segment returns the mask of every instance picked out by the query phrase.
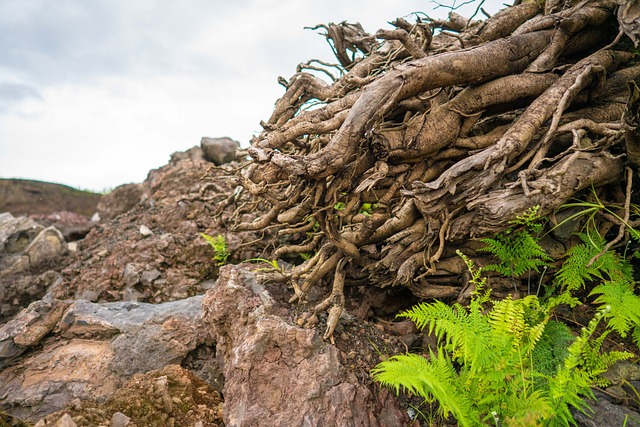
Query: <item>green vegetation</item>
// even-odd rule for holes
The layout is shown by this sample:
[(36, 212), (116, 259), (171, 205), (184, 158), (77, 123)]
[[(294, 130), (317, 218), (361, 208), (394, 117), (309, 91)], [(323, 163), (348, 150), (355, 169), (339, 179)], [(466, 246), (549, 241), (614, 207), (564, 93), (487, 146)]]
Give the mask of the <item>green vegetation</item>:
[(566, 292), (543, 303), (535, 294), (516, 300), (509, 297), (500, 301), (490, 299), (490, 291), (486, 289), (486, 281), (470, 260), (460, 253), (472, 274), (475, 289), (469, 308), (458, 304), (450, 306), (440, 301), (421, 304), (398, 315), (415, 321), (418, 327), (434, 334), (438, 340), (438, 349), (429, 351), (429, 359), (415, 354), (397, 355), (379, 364), (372, 372), (374, 380), (399, 392), (404, 391), (418, 395), (428, 401), (438, 400), (442, 417), (453, 415), (461, 426), (507, 425), (512, 426), (564, 426), (574, 423), (570, 407), (583, 411), (589, 410), (584, 398), (592, 396), (590, 387), (603, 381), (597, 377), (617, 361), (632, 357), (630, 352), (602, 352), (601, 347), (608, 330), (596, 337), (596, 329), (609, 309), (600, 310), (575, 339), (565, 325), (552, 319), (553, 309), (562, 304), (574, 306), (580, 302)]
[(506, 277), (519, 278), (525, 273), (533, 271), (538, 272), (540, 267), (544, 267), (552, 259), (539, 244), (537, 238), (543, 227), (543, 222), (538, 213), (540, 207), (536, 206), (508, 223), (512, 226), (494, 238), (486, 238), (481, 241), (488, 245), (480, 250), (494, 255), (501, 261), (497, 264), (492, 264), (482, 268), (486, 271), (495, 271)]
[[(602, 350), (603, 342), (613, 332), (625, 337), (631, 332), (636, 344), (640, 344), (640, 298), (634, 292), (633, 268), (627, 258), (614, 250), (596, 230), (593, 219), (597, 212), (607, 208), (598, 203), (580, 204), (585, 209), (569, 218), (575, 219), (585, 214), (588, 219), (583, 230), (577, 234), (581, 242), (567, 251), (564, 261), (553, 279), (554, 295), (546, 299), (532, 294), (520, 299), (509, 297), (499, 301), (491, 298), (483, 272), (491, 271), (514, 278), (550, 265), (551, 259), (539, 244), (538, 237), (544, 227), (537, 208), (532, 209), (510, 222), (511, 227), (493, 238), (482, 239), (487, 245), (483, 250), (496, 256), (497, 263), (478, 269), (466, 256), (459, 252), (472, 275), (471, 282), (475, 289), (468, 307), (457, 304), (451, 306), (439, 301), (421, 304), (400, 314), (437, 337), (437, 348), (429, 350), (428, 358), (415, 354), (397, 355), (379, 364), (372, 372), (374, 380), (399, 392), (407, 392), (420, 396), (428, 402), (438, 401), (441, 417), (453, 416), (461, 426), (563, 426), (575, 424), (570, 408), (588, 413), (589, 408), (584, 399), (592, 396), (591, 387), (607, 385), (600, 375), (616, 362), (634, 356), (627, 352)], [(562, 304), (574, 307), (581, 302), (572, 294), (589, 286), (597, 310), (592, 320), (575, 336), (565, 324), (554, 319), (554, 309)], [(634, 240), (639, 233), (625, 221), (621, 221)]]
[(219, 234), (215, 237), (213, 237), (204, 233), (200, 233), (203, 238), (209, 243), (214, 250), (213, 260), (216, 261), (216, 265), (219, 266), (225, 265), (227, 260), (230, 255), (228, 249), (226, 240), (224, 236)]

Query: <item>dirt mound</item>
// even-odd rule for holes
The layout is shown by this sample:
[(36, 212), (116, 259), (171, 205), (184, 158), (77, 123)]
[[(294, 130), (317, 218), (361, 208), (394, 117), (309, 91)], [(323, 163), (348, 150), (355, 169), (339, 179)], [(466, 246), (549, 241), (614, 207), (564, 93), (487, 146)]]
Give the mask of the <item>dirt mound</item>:
[(78, 190), (65, 185), (32, 180), (16, 179), (0, 179), (0, 212), (11, 212), (14, 216), (23, 215), (47, 215), (55, 212), (68, 211), (91, 217), (96, 211), (101, 195), (96, 193)]

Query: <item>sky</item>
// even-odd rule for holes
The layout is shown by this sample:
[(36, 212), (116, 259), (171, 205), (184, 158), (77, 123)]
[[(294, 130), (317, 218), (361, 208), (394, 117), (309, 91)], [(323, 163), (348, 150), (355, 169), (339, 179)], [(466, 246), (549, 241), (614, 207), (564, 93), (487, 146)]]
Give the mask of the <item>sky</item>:
[[(313, 58), (336, 62), (325, 38), (317, 32), (303, 28), (329, 22), (360, 22), (368, 33), (373, 33), (380, 28), (393, 28), (386, 22), (418, 12), (441, 18), (449, 11), (428, 0), (117, 0), (0, 0), (0, 178), (25, 178), (60, 183), (87, 190), (106, 191), (124, 183), (144, 181), (149, 170), (166, 164), (171, 154), (198, 145), (202, 137), (231, 137), (247, 147), (252, 136), (260, 131), (259, 120), (268, 120), (275, 102), (285, 91), (277, 82), (278, 76), (291, 77), (299, 63)], [(498, 0), (485, 0), (484, 7), (497, 10), (502, 2)], [(449, 6), (463, 0), (441, 0)]]

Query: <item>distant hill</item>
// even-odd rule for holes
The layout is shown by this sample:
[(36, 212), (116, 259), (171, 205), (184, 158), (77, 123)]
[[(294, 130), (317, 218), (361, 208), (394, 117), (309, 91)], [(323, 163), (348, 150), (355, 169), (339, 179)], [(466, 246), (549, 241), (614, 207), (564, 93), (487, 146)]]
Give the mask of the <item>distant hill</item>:
[(9, 212), (14, 215), (31, 214), (49, 214), (53, 212), (68, 211), (78, 213), (90, 217), (95, 213), (101, 194), (80, 190), (64, 185), (33, 180), (17, 179), (0, 179), (0, 212)]

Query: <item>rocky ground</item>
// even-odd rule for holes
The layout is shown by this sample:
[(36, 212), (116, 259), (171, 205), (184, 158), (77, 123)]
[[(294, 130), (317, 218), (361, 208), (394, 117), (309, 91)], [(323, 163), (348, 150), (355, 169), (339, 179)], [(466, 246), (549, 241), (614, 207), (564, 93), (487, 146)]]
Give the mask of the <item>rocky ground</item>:
[[(328, 317), (312, 309), (331, 291), (316, 286), (303, 304), (290, 305), (291, 289), (270, 279), (271, 268), (266, 262), (246, 262), (256, 258), (269, 259), (274, 237), (266, 230), (239, 233), (225, 228), (226, 218), (216, 210), (235, 191), (236, 183), (225, 171), (243, 166), (237, 155), (230, 155), (229, 139), (209, 139), (185, 153), (176, 153), (168, 165), (150, 172), (144, 183), (125, 185), (102, 197), (96, 207), (99, 216), (52, 207), (51, 211), (23, 217), (24, 212), (0, 214), (0, 412), (0, 425), (22, 426), (386, 426), (429, 425), (429, 406), (399, 398), (371, 383), (368, 371), (385, 357), (411, 349), (418, 352), (434, 345), (430, 337), (418, 332), (411, 323), (394, 321), (394, 314), (416, 302), (410, 292), (397, 288), (381, 289), (361, 283), (347, 287), (347, 309), (331, 339), (323, 340)], [(596, 415), (607, 414), (605, 419), (580, 419), (582, 426), (623, 425), (625, 415), (638, 416), (622, 384), (640, 380), (636, 365), (625, 365), (597, 403)], [(199, 234), (225, 235), (230, 256), (225, 267), (213, 261), (213, 249)], [(413, 420), (417, 408), (426, 415)]]

